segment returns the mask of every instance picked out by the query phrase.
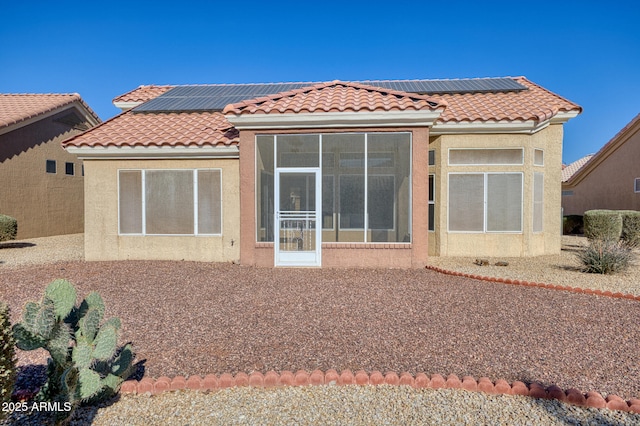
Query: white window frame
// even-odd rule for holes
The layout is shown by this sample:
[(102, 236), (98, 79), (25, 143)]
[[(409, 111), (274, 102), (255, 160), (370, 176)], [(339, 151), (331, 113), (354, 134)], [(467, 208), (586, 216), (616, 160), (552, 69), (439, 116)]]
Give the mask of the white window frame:
[[(447, 186), (448, 192), (450, 187), (450, 175), (483, 175), (483, 231), (465, 231), (451, 230), (449, 223), (451, 213), (450, 209), (447, 213), (447, 232), (455, 234), (523, 234), (524, 208), (524, 172), (485, 172), (480, 171), (476, 172), (449, 172), (447, 178)], [(520, 175), (521, 177), (521, 196), (520, 203), (521, 207), (520, 224), (520, 231), (487, 231), (487, 217), (488, 195), (488, 176), (491, 175), (507, 175), (505, 174)]]
[[(492, 148), (487, 147), (483, 148), (448, 148), (448, 164), (455, 167), (462, 166), (511, 166), (511, 165), (515, 166), (524, 165), (524, 148), (520, 147), (498, 147)], [(472, 150), (482, 151), (507, 150), (518, 150), (521, 152), (520, 161), (519, 163), (455, 163), (451, 163), (451, 151), (469, 151)]]
[[(196, 237), (201, 236), (207, 237), (223, 235), (223, 183), (222, 168), (181, 169), (133, 169), (118, 169), (117, 181), (118, 189), (118, 236), (125, 236), (194, 236)], [(151, 234), (146, 232), (146, 171), (188, 171), (192, 172), (193, 185), (194, 229), (194, 233), (188, 234)], [(220, 233), (200, 233), (198, 229), (198, 173), (201, 171), (219, 171), (220, 175)], [(142, 233), (122, 233), (120, 229), (120, 171), (141, 171), (141, 195)]]
[[(539, 148), (534, 148), (533, 163), (534, 166), (544, 166), (544, 150)], [(536, 163), (536, 154), (537, 152), (541, 152), (542, 158), (542, 162), (540, 163)]]

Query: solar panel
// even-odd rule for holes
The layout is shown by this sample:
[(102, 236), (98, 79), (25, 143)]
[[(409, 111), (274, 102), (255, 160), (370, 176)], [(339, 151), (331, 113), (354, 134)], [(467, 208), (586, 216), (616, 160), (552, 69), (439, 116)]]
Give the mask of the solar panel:
[[(136, 112), (167, 112), (190, 111), (221, 111), (226, 105), (310, 86), (318, 82), (298, 82), (296, 83), (235, 84), (205, 85), (196, 85), (178, 86), (151, 100), (140, 105), (133, 110)], [(527, 90), (527, 88), (511, 78), (475, 78), (473, 79), (426, 80), (378, 80), (356, 81), (359, 83), (394, 90), (420, 94), (447, 94), (501, 92), (507, 92)]]

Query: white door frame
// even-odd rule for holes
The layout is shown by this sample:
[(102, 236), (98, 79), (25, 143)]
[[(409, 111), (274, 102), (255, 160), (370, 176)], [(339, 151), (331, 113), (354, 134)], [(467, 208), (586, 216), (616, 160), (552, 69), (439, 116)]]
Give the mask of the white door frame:
[[(275, 168), (274, 191), (274, 205), (275, 209), (274, 220), (274, 242), (275, 266), (304, 267), (321, 267), (322, 219), (322, 176), (320, 167), (299, 167), (297, 168)], [(314, 175), (315, 179), (315, 211), (304, 211), (300, 212), (284, 211), (280, 211), (280, 174), (293, 174), (293, 173)], [(281, 250), (281, 223), (288, 218), (292, 221), (297, 221), (301, 224), (308, 224), (311, 222), (315, 224), (315, 243), (312, 250), (298, 251), (291, 251)], [(301, 228), (300, 233), (304, 232)]]

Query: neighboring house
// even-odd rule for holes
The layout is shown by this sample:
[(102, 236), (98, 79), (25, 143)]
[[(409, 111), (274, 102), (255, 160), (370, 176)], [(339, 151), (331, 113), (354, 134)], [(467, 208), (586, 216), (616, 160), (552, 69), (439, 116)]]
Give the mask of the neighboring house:
[(594, 155), (588, 156), (573, 163), (563, 170), (562, 185), (562, 206), (564, 215), (583, 215), (585, 211), (595, 209), (630, 210), (640, 210), (640, 113)]
[(177, 259), (211, 261), (239, 260), (243, 264), (267, 266), (350, 266), (423, 267), (430, 255), (529, 256), (559, 252), (562, 124), (581, 112), (581, 108), (522, 77), (476, 79), (176, 86), (143, 86), (113, 100), (126, 111), (85, 134), (65, 142), (66, 149), (85, 160), (86, 182), (85, 256), (89, 260), (128, 259)]
[(15, 217), (18, 223), (18, 239), (84, 232), (83, 218), (84, 202), (82, 161), (62, 148), (61, 142), (100, 123), (100, 119), (85, 103), (78, 94), (0, 94), (0, 213)]

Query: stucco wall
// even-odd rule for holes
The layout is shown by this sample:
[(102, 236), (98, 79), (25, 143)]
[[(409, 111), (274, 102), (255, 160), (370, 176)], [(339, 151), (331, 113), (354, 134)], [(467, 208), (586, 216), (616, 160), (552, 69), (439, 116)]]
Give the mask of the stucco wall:
[(626, 138), (613, 150), (604, 154), (595, 167), (589, 167), (589, 173), (575, 185), (564, 184), (562, 190), (567, 191), (574, 191), (572, 196), (562, 196), (562, 204), (565, 215), (583, 215), (585, 211), (593, 209), (630, 210), (640, 210), (640, 193), (634, 193), (634, 180), (640, 177), (640, 125), (636, 125), (634, 132)]
[[(129, 259), (211, 261), (217, 262), (238, 260), (240, 253), (239, 168), (237, 159), (172, 159), (168, 160), (85, 160), (85, 256), (86, 260), (122, 260)], [(196, 169), (199, 168), (222, 168), (222, 236), (146, 236), (118, 235), (118, 169)]]
[[(436, 165), (430, 167), (430, 172), (436, 174), (436, 230), (432, 235), (429, 251), (430, 255), (451, 256), (529, 256), (558, 253), (561, 246), (561, 224), (560, 195), (562, 144), (562, 125), (552, 125), (532, 135), (518, 134), (442, 135), (431, 139), (430, 148), (436, 150)], [(523, 172), (523, 209), (521, 233), (465, 233), (448, 231), (448, 175), (452, 172)], [(450, 166), (448, 162), (449, 148), (505, 148), (524, 148), (524, 165), (494, 165)], [(543, 233), (533, 233), (533, 180), (535, 171), (544, 173), (544, 186)], [(534, 149), (544, 149), (544, 166), (533, 166)]]
[(365, 128), (361, 129), (305, 129), (301, 131), (290, 131), (284, 130), (255, 132), (248, 130), (240, 131), (240, 151), (241, 219), (243, 226), (241, 232), (241, 250), (240, 259), (243, 264), (274, 267), (274, 254), (273, 243), (256, 243), (255, 144), (255, 134), (262, 134), (356, 132), (412, 132), (412, 138), (412, 236), (412, 244), (346, 243), (325, 243), (322, 247), (322, 267), (411, 267), (420, 268), (426, 265), (428, 257), (428, 171), (427, 167), (429, 143), (429, 128), (386, 128), (380, 129)]
[[(83, 190), (82, 161), (62, 148), (61, 142), (79, 133), (79, 130), (73, 130), (69, 126), (55, 121), (71, 111), (67, 110), (28, 125), (0, 135), (0, 213), (15, 217), (18, 222), (18, 239), (22, 239), (83, 232)], [(57, 174), (46, 173), (46, 160), (55, 160), (57, 164)], [(75, 173), (72, 177), (65, 174), (65, 162), (74, 163)]]

